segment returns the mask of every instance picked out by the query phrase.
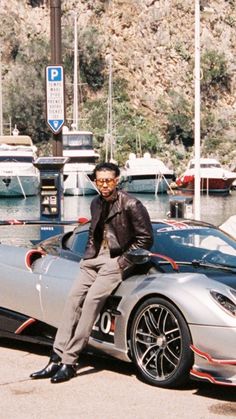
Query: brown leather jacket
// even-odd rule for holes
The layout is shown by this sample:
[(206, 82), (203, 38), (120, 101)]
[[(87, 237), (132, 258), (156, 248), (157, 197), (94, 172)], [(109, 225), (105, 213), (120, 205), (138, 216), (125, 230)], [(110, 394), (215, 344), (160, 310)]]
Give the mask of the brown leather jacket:
[[(141, 248), (148, 249), (153, 245), (153, 233), (150, 219), (147, 210), (139, 200), (123, 191), (117, 190), (108, 215), (105, 221), (106, 225), (106, 235), (111, 257), (120, 256), (118, 260), (119, 265), (123, 273), (128, 270), (128, 273), (134, 265), (128, 258), (127, 251), (131, 249)], [(91, 215), (92, 215), (88, 241), (85, 251), (84, 259), (95, 258), (99, 252), (100, 246), (100, 242), (97, 241), (94, 233), (101, 214), (103, 198), (98, 194), (93, 200), (91, 204)]]

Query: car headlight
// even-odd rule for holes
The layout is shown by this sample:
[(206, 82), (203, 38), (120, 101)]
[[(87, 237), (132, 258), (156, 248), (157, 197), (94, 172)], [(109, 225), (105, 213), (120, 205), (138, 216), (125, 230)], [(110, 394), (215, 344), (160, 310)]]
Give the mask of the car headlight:
[[(213, 290), (211, 290), (210, 293), (213, 298), (218, 304), (221, 308), (222, 308), (229, 314), (235, 317), (236, 317), (236, 306), (235, 302), (223, 294)], [(231, 293), (233, 291), (234, 295), (236, 293), (232, 290), (231, 289)]]

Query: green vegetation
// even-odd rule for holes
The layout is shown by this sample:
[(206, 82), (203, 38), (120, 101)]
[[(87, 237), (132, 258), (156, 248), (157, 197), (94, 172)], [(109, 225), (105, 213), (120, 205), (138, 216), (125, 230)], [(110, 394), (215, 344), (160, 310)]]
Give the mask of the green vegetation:
[(180, 56), (183, 60), (189, 61), (191, 59), (191, 55), (189, 51), (186, 47), (182, 42), (178, 41), (175, 45), (175, 49), (176, 51)]
[(43, 39), (35, 39), (29, 43), (28, 48), (22, 48), (15, 42), (12, 47), (11, 54), (12, 56), (14, 51), (14, 63), (12, 64), (11, 71), (7, 72), (3, 84), (3, 117), (6, 122), (11, 116), (13, 125), (17, 125), (20, 133), (30, 135), (36, 143), (44, 140), (48, 140), (49, 134), (45, 120), (45, 100), (44, 95), (45, 87), (45, 68), (47, 61), (48, 44)]
[(101, 89), (104, 83), (104, 73), (105, 62), (101, 52), (101, 37), (98, 32), (95, 28), (91, 28), (84, 32), (81, 37), (79, 41), (79, 57), (81, 76), (82, 81), (86, 82), (90, 88), (94, 91)]
[(179, 144), (181, 141), (186, 148), (193, 146), (193, 112), (192, 105), (188, 102), (187, 98), (175, 91), (170, 91), (169, 96), (170, 106), (167, 114), (167, 118), (168, 122), (166, 131), (169, 142), (173, 141), (174, 143)]
[(208, 50), (203, 53), (201, 60), (202, 78), (201, 84), (201, 88), (203, 95), (203, 99), (206, 101), (210, 99), (217, 100), (218, 98), (217, 94), (221, 94), (224, 90), (228, 90), (231, 77), (227, 69), (227, 62), (224, 53), (220, 53), (214, 50)]
[[(164, 85), (165, 81), (163, 77), (163, 91), (154, 103), (154, 110), (150, 111), (142, 105), (137, 109), (132, 102), (128, 76), (126, 81), (117, 71), (113, 75), (113, 135), (117, 162), (122, 165), (130, 152), (136, 152), (142, 154), (147, 151), (164, 159), (167, 163), (180, 170), (193, 151), (194, 139), (193, 56), (189, 45), (175, 39), (169, 48), (169, 52), (174, 49), (174, 58), (180, 60), (188, 71), (186, 78), (189, 89), (182, 90), (174, 84)], [(30, 27), (19, 25), (17, 12), (8, 13), (2, 10), (0, 14), (1, 23), (0, 40), (6, 46), (3, 61), (3, 116), (6, 124), (11, 117), (13, 127), (15, 123), (22, 134), (29, 134), (37, 145), (48, 144), (52, 134), (45, 121), (45, 68), (50, 62), (50, 48), (49, 41), (46, 37)], [(104, 36), (96, 24), (109, 6), (109, 0), (88, 0), (87, 5), (94, 17), (93, 24), (78, 32), (79, 92), (79, 117), (81, 129), (91, 129), (95, 135), (95, 145), (104, 157), (104, 138), (107, 128), (108, 76), (108, 66), (105, 60)], [(236, 123), (227, 121), (227, 113), (218, 115), (217, 111), (219, 102), (229, 95), (233, 79), (225, 54), (216, 50), (202, 50), (201, 61), (202, 78), (201, 83), (201, 97), (202, 101), (201, 122), (202, 154), (207, 155), (220, 151), (223, 160), (230, 160), (230, 147), (234, 146), (235, 140), (230, 137), (230, 130)], [(66, 125), (71, 125), (73, 101), (73, 71), (74, 53), (72, 16), (69, 12), (69, 6), (65, 6), (63, 13), (63, 38), (62, 53), (66, 79)], [(234, 16), (228, 14), (224, 19), (228, 29), (235, 26)], [(44, 4), (39, 0), (28, 0), (29, 5), (36, 8)], [(175, 5), (179, 10), (185, 7), (181, 1), (177, 1)], [(229, 1), (230, 9), (234, 8), (234, 2)], [(50, 153), (50, 148), (44, 148), (44, 152)], [(128, 67), (129, 59), (124, 56), (126, 61)]]

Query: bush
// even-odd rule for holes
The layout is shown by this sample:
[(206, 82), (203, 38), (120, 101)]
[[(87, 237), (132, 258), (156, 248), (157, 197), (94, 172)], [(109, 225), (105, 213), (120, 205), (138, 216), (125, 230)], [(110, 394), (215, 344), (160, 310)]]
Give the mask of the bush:
[[(105, 61), (102, 55), (101, 37), (95, 28), (91, 27), (83, 32), (82, 31), (78, 33), (78, 73), (82, 83), (87, 84), (87, 88), (97, 91), (103, 87), (104, 83), (104, 77)], [(63, 49), (64, 53), (63, 60), (64, 67), (68, 77), (69, 83), (72, 82), (73, 77), (74, 59), (74, 31), (70, 20), (67, 21), (65, 16), (65, 35), (63, 39)]]
[(205, 100), (209, 99), (209, 94), (211, 94), (210, 99), (217, 99), (218, 97), (214, 97), (213, 93), (217, 91), (219, 92), (221, 91), (228, 90), (229, 82), (231, 77), (230, 76), (227, 69), (227, 62), (224, 53), (220, 53), (216, 51), (212, 50), (208, 50), (202, 55), (201, 62), (202, 73), (201, 90), (205, 99)]
[(94, 91), (101, 89), (104, 83), (104, 75), (105, 61), (102, 55), (101, 50), (101, 45), (99, 41), (100, 38), (98, 32), (95, 28), (91, 28), (83, 33), (79, 41), (79, 51), (80, 49), (79, 57), (81, 76), (82, 80), (88, 84)]
[(186, 148), (192, 146), (194, 141), (193, 136), (193, 116), (192, 105), (182, 95), (175, 91), (169, 92), (170, 104), (169, 109), (167, 115), (167, 133), (168, 141), (178, 144), (182, 142)]

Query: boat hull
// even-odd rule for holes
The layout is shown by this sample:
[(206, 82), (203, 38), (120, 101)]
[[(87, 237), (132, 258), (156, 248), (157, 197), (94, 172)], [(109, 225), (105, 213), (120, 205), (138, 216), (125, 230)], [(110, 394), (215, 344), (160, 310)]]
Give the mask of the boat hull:
[[(233, 179), (225, 179), (219, 178), (211, 179), (201, 178), (200, 183), (200, 189), (201, 193), (218, 194), (229, 194), (230, 192), (233, 181)], [(194, 193), (194, 178), (190, 181), (185, 183), (177, 189), (190, 193)]]
[[(221, 166), (218, 160), (211, 158), (200, 158), (199, 163), (200, 189), (201, 193), (216, 194), (228, 194), (230, 191), (233, 183), (236, 179), (236, 173), (230, 171), (226, 169)], [(194, 193), (195, 175), (195, 160), (191, 159), (186, 170), (176, 181), (179, 190), (186, 191), (190, 193)]]
[(6, 176), (2, 175), (4, 176), (0, 176), (0, 197), (18, 197), (33, 196), (39, 194), (39, 177), (35, 175), (36, 176), (28, 176), (30, 175), (25, 176), (19, 175), (21, 176)]
[(76, 196), (93, 195), (98, 194), (97, 188), (90, 178), (92, 175), (97, 161), (100, 155), (93, 149), (93, 134), (89, 131), (75, 131), (63, 130), (63, 156), (68, 158), (69, 162), (65, 164), (63, 169), (64, 187), (64, 195)]
[(89, 175), (90, 173), (83, 172), (79, 171), (68, 171), (64, 170), (64, 195), (74, 196), (94, 195), (98, 193), (98, 192), (93, 182), (90, 180)]
[(149, 193), (147, 194), (167, 193), (168, 189), (170, 189), (170, 183), (172, 182), (173, 176), (167, 177), (163, 176), (159, 178), (155, 176), (151, 175), (134, 175), (130, 176), (122, 177), (121, 184), (121, 188), (125, 190), (130, 193)]
[(129, 153), (129, 159), (125, 163), (124, 169), (121, 173), (121, 187), (128, 192), (133, 193), (146, 193), (151, 194), (166, 193), (168, 189), (171, 189), (170, 184), (173, 180), (175, 176), (173, 171), (168, 168), (160, 159), (151, 157), (150, 153), (146, 152), (143, 157), (138, 157), (133, 153)]
[(0, 136), (0, 197), (20, 197), (33, 196), (39, 194), (40, 182), (40, 174), (34, 165), (34, 161), (36, 157), (36, 147), (29, 136), (13, 135), (7, 136)]

